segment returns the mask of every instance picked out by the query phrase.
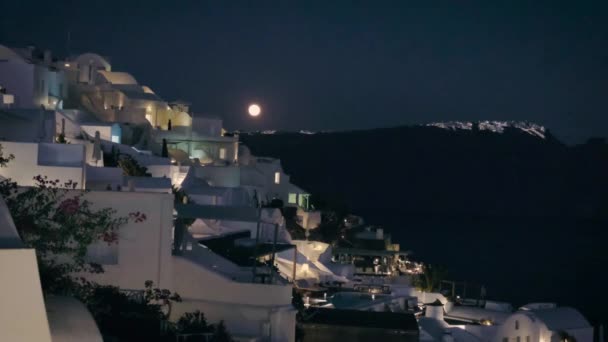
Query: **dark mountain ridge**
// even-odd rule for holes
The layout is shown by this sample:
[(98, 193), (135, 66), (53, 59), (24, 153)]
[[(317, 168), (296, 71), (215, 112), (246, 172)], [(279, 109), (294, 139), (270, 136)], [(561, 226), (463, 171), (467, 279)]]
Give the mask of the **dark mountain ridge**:
[(307, 134), (291, 133), (241, 135), (241, 141), (251, 149), (253, 154), (280, 158), (286, 172), (291, 174), (293, 181), (332, 206), (345, 208), (356, 213), (378, 209), (395, 210), (407, 215), (477, 216), (506, 217), (579, 217), (592, 218), (603, 217), (608, 183), (608, 146), (602, 141), (591, 142), (585, 145), (567, 146), (558, 141), (547, 131), (543, 138), (514, 127), (505, 127), (502, 133), (476, 129), (446, 129), (433, 126), (406, 126), (360, 131)]
[(403, 249), (413, 251), (415, 258), (432, 264), (443, 264), (448, 268), (449, 279), (487, 285), (489, 299), (510, 301), (516, 306), (539, 301), (553, 302), (578, 308), (594, 323), (608, 323), (608, 298), (596, 295), (605, 291), (600, 273), (608, 261), (605, 245), (607, 237), (608, 147), (603, 139), (592, 139), (584, 145), (568, 146), (555, 139), (548, 131), (506, 125), (498, 130), (482, 129), (481, 125), (459, 126), (465, 129), (443, 126), (412, 126), (349, 132), (307, 133), (242, 134), (241, 139), (255, 155), (281, 158), (286, 173), (291, 174), (293, 182), (311, 192), (325, 208), (360, 214), (368, 223), (384, 226)]

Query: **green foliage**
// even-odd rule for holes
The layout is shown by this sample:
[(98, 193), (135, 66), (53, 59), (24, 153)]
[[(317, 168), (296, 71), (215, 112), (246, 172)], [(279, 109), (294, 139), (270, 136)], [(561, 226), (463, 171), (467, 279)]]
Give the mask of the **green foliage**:
[(130, 296), (113, 286), (101, 286), (83, 282), (77, 295), (87, 306), (96, 321), (105, 340), (122, 341), (173, 341), (174, 328), (167, 320), (166, 306), (181, 300), (180, 296), (165, 289), (154, 288), (153, 282), (147, 281), (142, 296)]
[(0, 146), (0, 167), (5, 167), (7, 163), (13, 159), (14, 159), (14, 155), (11, 154), (5, 157), (3, 154), (3, 150), (1, 144)]
[(293, 290), (292, 288), (292, 305), (300, 312), (301, 312), (305, 309), (303, 297), (301, 293), (296, 291), (295, 287)]
[(560, 342), (575, 342), (577, 341), (575, 337), (564, 330), (560, 330), (556, 333), (558, 337)]
[(138, 221), (145, 219), (145, 215), (138, 213), (128, 217), (114, 217), (116, 211), (110, 208), (93, 209), (92, 203), (84, 199), (84, 192), (73, 191), (78, 185), (72, 181), (60, 185), (58, 180), (50, 180), (46, 177), (36, 176), (36, 186), (25, 188), (19, 188), (16, 183), (7, 180), (0, 182), (0, 194), (4, 199), (10, 211), (21, 238), (26, 246), (36, 249), (43, 291), (47, 293), (67, 293), (74, 286), (70, 274), (76, 272), (103, 272), (100, 265), (87, 262), (86, 257), (88, 246), (98, 241), (103, 241), (109, 244), (116, 243), (118, 229), (132, 218)]
[(213, 326), (208, 324), (205, 317), (203, 313), (197, 310), (197, 311), (190, 313), (185, 313), (176, 323), (176, 329), (179, 333), (188, 334), (207, 333), (213, 331)]
[[(54, 293), (63, 294), (73, 292), (79, 287), (72, 277), (73, 272), (91, 272), (98, 273), (103, 271), (101, 265), (88, 262), (86, 258), (88, 246), (99, 241), (109, 244), (116, 243), (118, 237), (117, 230), (131, 219), (139, 223), (146, 219), (145, 214), (137, 212), (125, 217), (115, 217), (115, 210), (110, 208), (94, 209), (91, 202), (84, 199), (85, 192), (75, 190), (79, 184), (71, 181), (62, 184), (57, 180), (52, 180), (42, 176), (37, 176), (33, 187), (18, 187), (16, 183), (9, 180), (0, 181), (0, 196), (4, 199), (14, 221), (18, 232), (24, 244), (28, 247), (36, 249), (37, 260), (40, 274), (42, 288), (45, 293)], [(11, 155), (6, 158), (2, 156), (0, 147), (0, 161), (2, 166), (15, 157)]]
[(447, 275), (447, 271), (444, 267), (436, 265), (425, 264), (423, 267), (423, 273), (416, 276), (413, 280), (413, 285), (423, 291), (428, 292), (438, 291), (442, 280), (444, 280)]
[(216, 327), (215, 326), (214, 332), (211, 338), (211, 342), (233, 342), (233, 340), (231, 336), (228, 332), (225, 326), (224, 321), (220, 321)]
[(61, 144), (68, 144), (68, 141), (66, 139), (64, 134), (58, 134), (55, 139), (55, 142)]
[[(176, 322), (174, 329), (177, 336), (182, 335), (186, 335), (184, 341), (200, 341), (223, 342), (232, 342), (233, 340), (226, 327), (223, 321), (220, 321), (217, 325), (209, 324), (208, 323), (203, 313), (197, 310), (196, 312), (186, 313)], [(211, 334), (210, 339), (208, 340), (202, 337), (203, 334)]]
[[(168, 151), (167, 140), (163, 138), (162, 143), (161, 157), (167, 158), (169, 156)], [(169, 130), (171, 130), (170, 127)], [(170, 120), (169, 123), (170, 125)]]
[(321, 235), (321, 240), (327, 243), (331, 244), (337, 241), (340, 237), (343, 226), (343, 216), (333, 211), (323, 211), (322, 214), (322, 221), (318, 228), (314, 231)]
[(127, 176), (142, 177), (149, 177), (152, 175), (147, 172), (147, 168), (139, 164), (136, 159), (129, 155), (125, 154), (119, 154), (117, 164), (123, 170), (123, 174)]
[[(177, 204), (186, 204), (183, 202), (190, 203), (195, 203), (189, 199), (187, 194), (183, 189), (179, 189), (173, 185), (172, 186), (172, 192), (174, 195), (174, 203)], [(188, 227), (194, 223), (195, 219), (193, 218), (177, 218), (176, 220), (176, 224), (181, 224), (185, 226), (183, 227)]]

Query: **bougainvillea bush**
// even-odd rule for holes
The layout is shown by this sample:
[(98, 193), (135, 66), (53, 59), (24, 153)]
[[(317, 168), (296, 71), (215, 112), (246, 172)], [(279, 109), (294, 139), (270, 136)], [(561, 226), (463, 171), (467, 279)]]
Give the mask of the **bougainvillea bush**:
[(60, 185), (58, 180), (52, 180), (42, 176), (37, 176), (33, 187), (18, 187), (16, 183), (6, 179), (0, 182), (0, 194), (7, 204), (21, 238), (26, 246), (36, 249), (42, 286), (45, 293), (69, 293), (75, 284), (72, 274), (80, 272), (93, 272), (98, 273), (103, 271), (101, 265), (88, 262), (86, 258), (88, 246), (100, 240), (109, 244), (117, 243), (119, 228), (130, 220), (138, 222), (145, 220), (145, 215), (141, 213), (133, 213), (126, 217), (116, 216), (115, 210), (110, 208), (96, 209), (84, 196), (87, 192), (75, 190), (78, 185), (71, 181)]

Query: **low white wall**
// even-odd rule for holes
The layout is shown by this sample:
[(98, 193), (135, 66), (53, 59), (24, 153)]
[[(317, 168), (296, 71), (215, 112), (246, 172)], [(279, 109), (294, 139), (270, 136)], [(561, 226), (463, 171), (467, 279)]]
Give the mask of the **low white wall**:
[(123, 187), (123, 171), (121, 168), (101, 167), (93, 167), (87, 165), (86, 169), (87, 177), (87, 189), (98, 190), (105, 190), (108, 185), (115, 191), (118, 187)]
[(38, 143), (38, 165), (55, 166), (81, 167), (84, 165), (85, 157), (85, 149), (83, 145), (60, 144), (44, 143)]
[(296, 214), (301, 221), (300, 223), (303, 228), (308, 229), (316, 229), (321, 223), (321, 211), (306, 211), (302, 208), (298, 207)]
[(86, 194), (85, 198), (90, 201), (95, 208), (103, 208), (110, 207), (116, 210), (116, 216), (124, 217), (138, 211), (145, 214), (148, 218), (143, 222), (138, 223), (131, 221), (119, 229), (118, 256), (118, 265), (103, 265), (105, 272), (101, 274), (85, 274), (87, 278), (102, 284), (113, 285), (126, 289), (143, 289), (146, 280), (152, 280), (158, 288), (173, 289), (173, 267), (171, 251), (172, 245), (173, 194), (103, 191), (93, 191)]
[[(80, 166), (63, 166), (39, 165), (39, 143), (19, 143), (2, 141), (0, 144), (3, 148), (3, 155), (13, 154), (16, 158), (11, 160), (6, 167), (0, 168), (0, 175), (6, 178), (10, 178), (21, 186), (31, 186), (35, 185), (34, 177), (39, 175), (46, 176), (52, 180), (59, 180), (60, 186), (69, 181), (78, 182), (77, 188), (82, 189), (85, 185), (85, 174), (84, 163)], [(81, 145), (64, 145), (56, 144), (49, 150), (60, 155), (57, 162), (71, 164), (79, 157), (82, 161), (84, 157), (84, 147)], [(66, 149), (70, 153), (76, 153), (76, 157), (64, 156), (57, 150), (62, 150), (66, 146), (71, 146)], [(46, 161), (44, 156), (42, 161), (51, 164), (51, 161)]]
[(84, 125), (81, 125), (82, 130), (92, 137), (95, 137), (96, 130), (100, 132), (100, 138), (101, 140), (112, 141), (112, 127), (107, 125), (98, 126), (96, 125), (82, 124)]
[(0, 341), (32, 341), (51, 342), (51, 337), (39, 278), (35, 249), (0, 249), (0, 274), (2, 274), (0, 298)]
[(196, 168), (196, 177), (208, 181), (210, 185), (218, 187), (240, 187), (240, 168), (235, 166), (203, 166), (205, 167)]
[(190, 259), (183, 257), (173, 257), (173, 269), (175, 276), (175, 289), (182, 297), (191, 300), (197, 300), (246, 305), (268, 307), (291, 305), (292, 285), (275, 285), (233, 281), (227, 277), (209, 269)]

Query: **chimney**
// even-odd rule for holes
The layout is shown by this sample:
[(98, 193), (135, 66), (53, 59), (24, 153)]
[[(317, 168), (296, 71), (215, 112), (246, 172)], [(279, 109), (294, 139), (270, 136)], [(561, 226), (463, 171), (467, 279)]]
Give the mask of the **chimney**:
[(29, 58), (33, 60), (35, 56), (34, 55), (35, 50), (36, 52), (36, 48), (34, 45), (30, 45), (26, 47), (29, 52)]
[(50, 50), (44, 50), (43, 56), (44, 60), (44, 64), (48, 66), (52, 64), (52, 55)]

